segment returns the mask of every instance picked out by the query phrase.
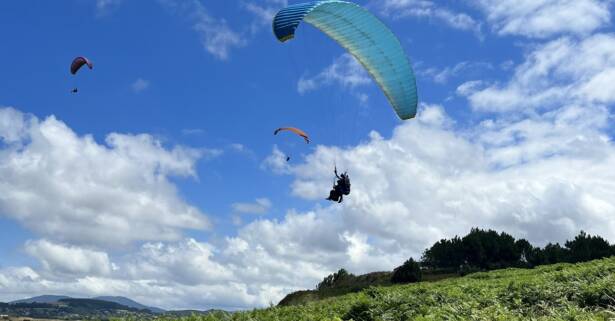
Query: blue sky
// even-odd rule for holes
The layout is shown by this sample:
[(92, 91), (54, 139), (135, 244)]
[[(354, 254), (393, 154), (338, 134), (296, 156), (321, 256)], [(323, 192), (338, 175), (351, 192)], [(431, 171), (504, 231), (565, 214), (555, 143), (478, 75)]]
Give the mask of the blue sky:
[[(505, 230), (540, 244), (568, 239), (583, 229), (615, 241), (614, 148), (612, 142), (612, 107), (615, 97), (615, 36), (612, 32), (612, 1), (543, 0), (519, 4), (515, 1), (470, 0), (437, 2), (407, 0), (355, 1), (381, 18), (396, 33), (414, 66), (421, 103), (417, 119), (400, 122), (384, 96), (356, 61), (334, 42), (308, 24), (299, 28), (296, 39), (281, 45), (271, 33), (271, 15), (289, 3), (284, 0), (236, 1), (179, 1), (77, 0), (60, 2), (8, 1), (0, 2), (0, 71), (0, 259), (0, 302), (38, 294), (121, 295), (164, 308), (248, 308), (276, 302), (291, 290), (310, 288), (329, 273), (343, 266), (356, 273), (393, 268), (440, 238), (463, 234), (475, 226)], [(330, 188), (333, 162), (350, 171), (354, 192), (341, 206), (323, 201)], [(305, 129), (314, 141), (309, 146), (291, 136), (272, 136), (274, 128), (290, 125)], [(71, 60), (80, 54), (91, 58), (95, 67), (72, 76), (68, 71)]]

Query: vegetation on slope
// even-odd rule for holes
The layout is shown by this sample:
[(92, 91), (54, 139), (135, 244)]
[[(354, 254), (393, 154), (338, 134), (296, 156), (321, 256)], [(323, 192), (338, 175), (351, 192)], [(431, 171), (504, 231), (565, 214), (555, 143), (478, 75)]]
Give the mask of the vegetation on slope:
[(283, 306), (300, 304), (359, 291), (370, 286), (378, 286), (389, 285), (393, 283), (411, 283), (421, 281), (433, 281), (471, 273), (512, 267), (521, 268), (532, 268), (540, 265), (560, 263), (579, 263), (615, 255), (615, 245), (611, 245), (603, 237), (588, 235), (582, 231), (572, 240), (565, 242), (563, 247), (557, 243), (549, 243), (543, 248), (533, 246), (526, 239), (517, 239), (506, 233), (474, 228), (466, 236), (440, 240), (424, 251), (420, 262), (416, 262), (411, 258), (392, 272), (379, 272), (356, 276), (343, 269), (326, 277), (314, 290), (299, 291), (289, 294), (278, 304)]
[(384, 287), (371, 287), (359, 292), (297, 306), (274, 307), (230, 314), (216, 314), (172, 319), (168, 318), (161, 320), (204, 321), (329, 321), (352, 320), (356, 321), (449, 320), (599, 320), (607, 321), (615, 320), (615, 257), (578, 264), (564, 263), (542, 266), (532, 269), (520, 269), (512, 268), (496, 271), (476, 273), (463, 277), (435, 282), (425, 282)]

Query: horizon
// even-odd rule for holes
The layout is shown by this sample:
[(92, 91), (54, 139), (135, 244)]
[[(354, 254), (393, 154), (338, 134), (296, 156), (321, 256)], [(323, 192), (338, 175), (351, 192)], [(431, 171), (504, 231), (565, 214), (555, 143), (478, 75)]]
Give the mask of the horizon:
[[(123, 296), (144, 305), (170, 310), (247, 309), (267, 306), (293, 291), (313, 288), (324, 277), (342, 267), (355, 274), (393, 269), (439, 240), (467, 233), (473, 227), (503, 231), (539, 246), (572, 238), (582, 230), (615, 243), (615, 160), (613, 109), (615, 102), (615, 41), (611, 0), (545, 0), (522, 4), (512, 1), (473, 0), (457, 1), (369, 0), (353, 1), (381, 19), (398, 37), (412, 65), (417, 81), (419, 108), (415, 119), (401, 121), (377, 84), (352, 56), (312, 25), (302, 24), (293, 40), (281, 44), (271, 32), (271, 19), (280, 8), (304, 1), (248, 0), (214, 3), (197, 0), (161, 0), (145, 3), (120, 0), (72, 0), (59, 3), (18, 1), (0, 2), (0, 39), (7, 50), (0, 52), (0, 181), (0, 303), (56, 292), (71, 297)], [(334, 175), (334, 166), (350, 175), (352, 191), (341, 204), (326, 201)], [(89, 57), (94, 67), (70, 75), (70, 62), (77, 56)], [(275, 129), (290, 126), (309, 132), (310, 143), (288, 133), (273, 134)]]

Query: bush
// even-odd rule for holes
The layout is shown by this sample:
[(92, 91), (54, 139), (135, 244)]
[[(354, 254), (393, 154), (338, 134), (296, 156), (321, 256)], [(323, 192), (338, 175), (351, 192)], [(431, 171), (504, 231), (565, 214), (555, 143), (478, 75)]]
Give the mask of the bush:
[(345, 321), (373, 321), (374, 319), (371, 312), (371, 307), (369, 303), (364, 302), (360, 302), (352, 306), (350, 310), (346, 313), (342, 319)]
[(394, 269), (391, 279), (391, 283), (411, 283), (418, 282), (422, 280), (422, 272), (419, 263), (410, 258), (401, 266)]

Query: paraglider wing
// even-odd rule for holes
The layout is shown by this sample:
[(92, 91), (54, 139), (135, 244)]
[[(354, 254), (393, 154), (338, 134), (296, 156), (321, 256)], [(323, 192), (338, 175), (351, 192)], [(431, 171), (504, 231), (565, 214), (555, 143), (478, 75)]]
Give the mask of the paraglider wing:
[(77, 57), (72, 61), (70, 69), (71, 74), (76, 74), (79, 69), (83, 66), (86, 65), (91, 69), (93, 68), (93, 65), (91, 61), (84, 57)]
[(309, 145), (310, 141), (309, 136), (303, 131), (297, 128), (291, 127), (285, 127), (283, 128), (279, 128), (274, 131), (274, 135), (276, 135), (281, 131), (290, 131), (304, 138), (304, 139)]
[(398, 39), (381, 21), (368, 11), (353, 3), (336, 0), (326, 0), (298, 4), (289, 6), (278, 12), (274, 18), (273, 29), (275, 35), (279, 41), (284, 42), (294, 38), (296, 29), (302, 21), (308, 22), (335, 40), (358, 60), (364, 67), (383, 91), (399, 117), (403, 120), (415, 117), (417, 108), (417, 93), (415, 76), (408, 59)]

